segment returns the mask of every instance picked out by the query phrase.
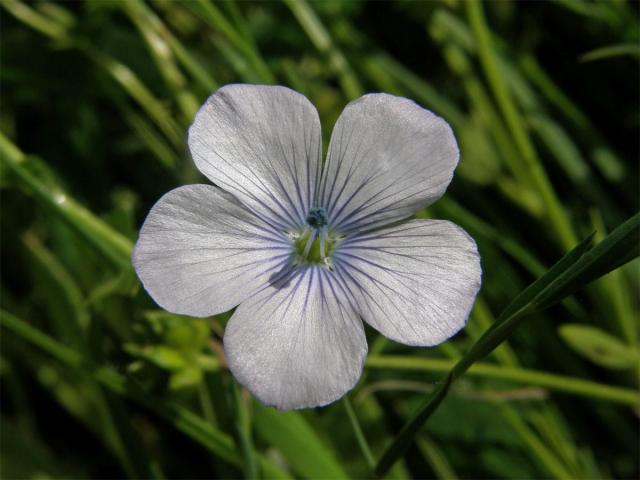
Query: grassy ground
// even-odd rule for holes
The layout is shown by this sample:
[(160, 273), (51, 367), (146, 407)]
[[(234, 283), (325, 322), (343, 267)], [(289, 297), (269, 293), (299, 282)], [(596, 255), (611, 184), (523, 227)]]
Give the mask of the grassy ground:
[[(2, 478), (52, 478), (365, 477), (429, 393), (443, 386), (444, 378), (516, 296), (593, 230), (598, 242), (638, 210), (639, 28), (637, 4), (616, 1), (490, 2), (315, 2), (103, 1), (67, 2), (0, 0), (0, 77), (2, 91), (0, 149), (2, 386), (0, 464)], [(346, 399), (322, 409), (283, 413), (259, 405), (237, 386), (221, 361), (221, 337), (228, 314), (200, 321), (161, 312), (140, 287), (129, 263), (131, 245), (150, 206), (165, 192), (179, 185), (204, 181), (188, 157), (185, 133), (197, 108), (218, 86), (231, 82), (279, 83), (306, 94), (320, 111), (326, 141), (344, 104), (366, 92), (383, 91), (411, 98), (449, 120), (459, 140), (462, 158), (450, 190), (440, 202), (418, 215), (455, 220), (475, 237), (483, 258), (483, 287), (467, 328), (448, 343), (433, 349), (404, 348), (368, 331), (370, 353), (364, 377)], [(392, 478), (638, 478), (638, 260), (597, 280), (563, 302), (527, 317), (493, 353), (477, 362), (449, 388), (448, 395), (388, 473)]]

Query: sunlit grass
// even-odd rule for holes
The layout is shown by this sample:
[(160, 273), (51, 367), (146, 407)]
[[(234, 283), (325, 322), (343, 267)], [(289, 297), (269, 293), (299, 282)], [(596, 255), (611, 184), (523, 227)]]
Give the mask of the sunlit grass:
[[(0, 173), (2, 220), (2, 348), (0, 366), (3, 390), (0, 463), (3, 478), (176, 477), (367, 477), (430, 393), (449, 389), (440, 406), (394, 462), (388, 477), (634, 478), (638, 476), (638, 262), (633, 261), (584, 288), (582, 284), (637, 254), (637, 221), (624, 239), (616, 228), (638, 211), (638, 6), (620, 2), (479, 3), (450, 1), (371, 4), (350, 2), (116, 1), (63, 2), (4, 0), (0, 4), (2, 107), (0, 111)], [(408, 349), (368, 331), (370, 353), (362, 380), (346, 400), (323, 409), (282, 413), (259, 405), (236, 384), (225, 368), (221, 339), (228, 313), (203, 322), (161, 312), (139, 285), (130, 265), (131, 248), (143, 217), (159, 195), (181, 184), (202, 182), (186, 151), (186, 130), (198, 107), (217, 86), (233, 82), (285, 84), (307, 95), (321, 112), (325, 141), (344, 104), (366, 92), (379, 91), (405, 96), (444, 117), (454, 127), (462, 157), (449, 195), (419, 216), (451, 219), (465, 228), (478, 242), (483, 259), (483, 288), (465, 331), (434, 349)], [(594, 230), (598, 263), (575, 257), (575, 275), (536, 300), (540, 306), (569, 283), (582, 289), (549, 309), (531, 308), (500, 337), (509, 339), (480, 359), (484, 336), (512, 300)], [(470, 369), (449, 386), (445, 379), (460, 359)]]

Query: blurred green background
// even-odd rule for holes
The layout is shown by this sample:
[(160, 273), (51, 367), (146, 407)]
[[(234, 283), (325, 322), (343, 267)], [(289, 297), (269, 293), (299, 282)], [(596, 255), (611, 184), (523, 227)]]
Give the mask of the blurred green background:
[[(1, 402), (0, 475), (4, 478), (189, 478), (234, 477), (362, 478), (370, 476), (370, 454), (377, 459), (424, 397), (517, 294), (591, 231), (598, 240), (638, 210), (640, 35), (638, 4), (616, 1), (487, 2), (323, 2), (145, 1), (141, 0), (65, 2), (0, 0), (0, 151), (2, 351), (0, 356)], [(363, 378), (347, 399), (322, 409), (283, 413), (261, 406), (233, 382), (221, 357), (221, 337), (228, 314), (200, 321), (161, 312), (140, 287), (129, 263), (130, 249), (148, 209), (165, 192), (180, 185), (206, 181), (193, 167), (186, 146), (186, 130), (201, 102), (219, 86), (232, 82), (284, 84), (307, 95), (320, 111), (326, 148), (331, 128), (346, 103), (364, 93), (380, 91), (405, 96), (444, 117), (452, 125), (461, 147), (461, 162), (446, 197), (419, 215), (455, 220), (477, 240), (483, 259), (483, 287), (466, 330), (436, 349), (401, 347), (368, 330), (370, 353)], [(638, 264), (635, 260), (558, 305), (529, 319), (514, 335), (455, 384), (444, 402), (388, 477), (399, 478), (638, 478), (638, 437)]]

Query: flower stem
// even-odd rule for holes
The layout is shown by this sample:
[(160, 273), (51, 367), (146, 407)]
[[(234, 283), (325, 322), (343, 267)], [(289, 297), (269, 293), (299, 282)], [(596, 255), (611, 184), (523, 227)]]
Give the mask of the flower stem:
[(346, 395), (342, 398), (344, 406), (355, 434), (356, 439), (369, 468), (372, 470), (375, 468), (375, 461), (367, 441), (361, 428), (350, 401), (349, 397)]

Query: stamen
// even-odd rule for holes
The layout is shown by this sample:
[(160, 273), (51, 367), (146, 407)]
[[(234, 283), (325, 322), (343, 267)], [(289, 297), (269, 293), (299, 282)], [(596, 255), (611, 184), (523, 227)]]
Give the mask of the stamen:
[(328, 233), (326, 227), (322, 227), (320, 231), (320, 255), (321, 259), (325, 259), (326, 258), (325, 251), (325, 244), (327, 237)]
[(314, 229), (309, 236), (306, 243), (303, 253), (303, 258), (307, 258), (312, 245), (315, 239), (317, 234), (317, 230)]

